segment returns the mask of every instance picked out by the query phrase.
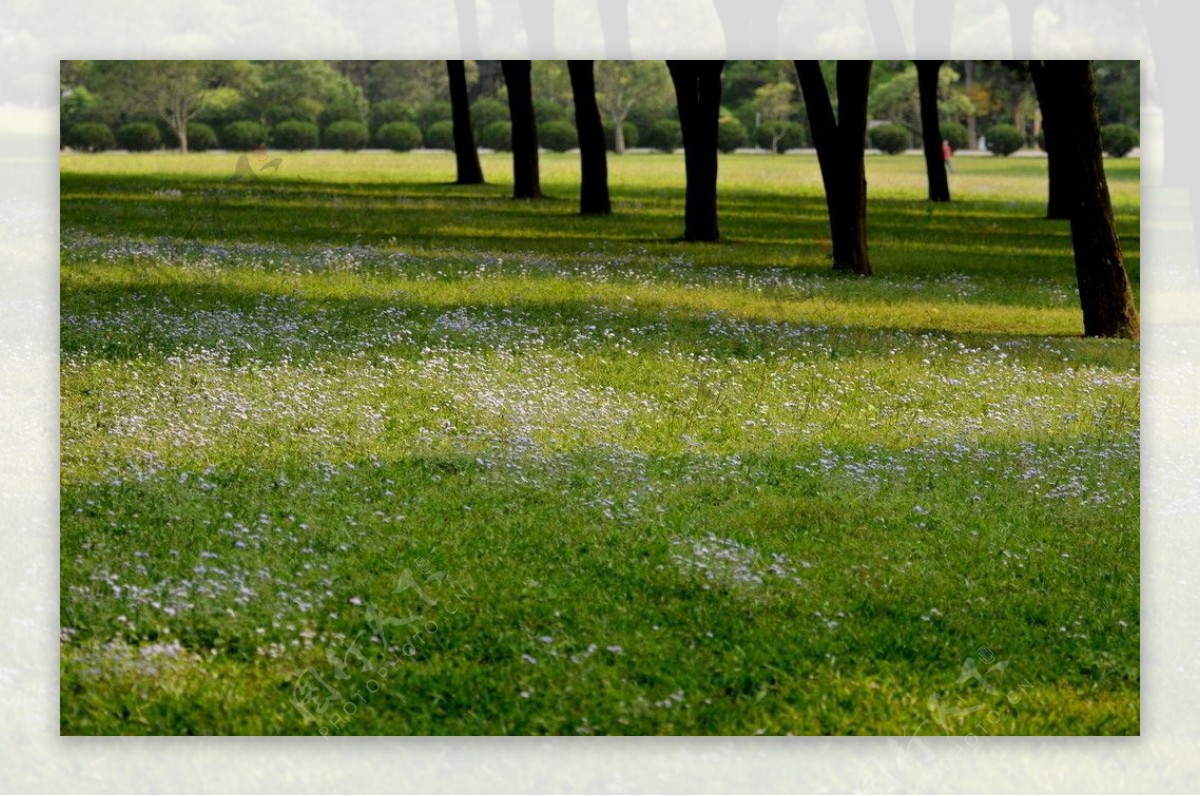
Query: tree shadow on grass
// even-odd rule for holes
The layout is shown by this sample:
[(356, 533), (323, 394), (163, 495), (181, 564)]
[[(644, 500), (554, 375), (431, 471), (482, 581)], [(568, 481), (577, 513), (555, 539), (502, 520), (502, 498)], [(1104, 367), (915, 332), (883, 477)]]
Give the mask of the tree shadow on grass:
[[(613, 187), (616, 214), (605, 217), (580, 217), (573, 198), (553, 198), (537, 202), (512, 202), (505, 186), (462, 187), (451, 184), (388, 182), (366, 183), (277, 180), (231, 184), (219, 178), (155, 179), (149, 177), (65, 174), (61, 178), (63, 227), (83, 228), (99, 235), (179, 236), (216, 242), (232, 240), (291, 244), (349, 243), (434, 250), (473, 247), (509, 254), (531, 249), (562, 256), (597, 250), (618, 253), (631, 247), (652, 246), (684, 252), (695, 261), (752, 267), (763, 265), (825, 265), (829, 236), (825, 202), (818, 193), (796, 195), (740, 190), (722, 192), (721, 223), (725, 240), (717, 246), (681, 246), (683, 190)], [(972, 201), (934, 208), (922, 201), (875, 199), (870, 206), (871, 254), (879, 275), (906, 278), (962, 273), (978, 276), (1072, 279), (1070, 239), (1065, 225), (1043, 222), (1041, 202)], [(1137, 279), (1137, 221), (1122, 220), (1120, 231), (1132, 274)], [(160, 183), (180, 192), (173, 200), (155, 195)]]
[[(849, 300), (819, 292), (791, 298), (751, 297), (733, 312), (694, 289), (630, 302), (619, 284), (583, 287), (584, 295), (560, 298), (511, 296), (496, 298), (487, 280), (464, 280), (464, 285), (483, 294), (479, 299), (460, 294), (433, 302), (401, 287), (381, 290), (375, 282), (340, 288), (336, 294), (272, 293), (226, 282), (176, 281), (169, 275), (118, 284), (68, 279), (61, 288), (61, 314), (72, 321), (61, 330), (61, 351), (111, 361), (166, 357), (186, 348), (212, 346), (211, 329), (192, 332), (197, 314), (239, 313), (247, 329), (229, 328), (234, 343), (222, 338), (234, 359), (267, 362), (335, 359), (377, 344), (379, 353), (416, 357), (425, 347), (518, 351), (527, 347), (600, 352), (610, 345), (598, 329), (622, 340), (621, 348), (652, 357), (665, 352), (734, 359), (816, 356), (823, 358), (891, 358), (898, 347), (918, 355), (917, 339), (927, 337), (954, 343), (966, 352), (1003, 349), (1012, 361), (1056, 371), (1085, 364), (1124, 370), (1137, 365), (1137, 347), (1106, 344), (1069, 333), (1051, 334), (1000, 328), (955, 328), (970, 324), (987, 325), (986, 316), (954, 315), (952, 304), (943, 311), (932, 305), (916, 320), (888, 317), (898, 306), (888, 298)], [(129, 323), (141, 317), (141, 325), (100, 330), (81, 320), (103, 315), (105, 307), (137, 308)], [(456, 331), (456, 318), (479, 321), (481, 331)], [(284, 296), (295, 300), (279, 311), (262, 302)], [(842, 315), (858, 312), (865, 320), (848, 323)], [(727, 296), (731, 289), (713, 288)]]

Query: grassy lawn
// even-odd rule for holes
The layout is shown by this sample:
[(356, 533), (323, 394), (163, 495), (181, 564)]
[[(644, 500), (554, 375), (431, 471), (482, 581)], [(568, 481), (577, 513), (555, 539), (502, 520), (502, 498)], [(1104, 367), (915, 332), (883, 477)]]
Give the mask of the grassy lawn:
[[(61, 727), (63, 734), (1136, 734), (1139, 730), (1139, 352), (1136, 342), (1083, 340), (1066, 224), (1044, 221), (1045, 160), (956, 158), (950, 206), (925, 203), (920, 158), (869, 158), (871, 280), (833, 275), (816, 159), (742, 155), (721, 158), (721, 245), (682, 244), (682, 156), (631, 155), (609, 159), (616, 215), (593, 220), (576, 217), (576, 156), (543, 156), (544, 203), (511, 202), (507, 157), (485, 156), (486, 187), (454, 187), (451, 155), (287, 153), (277, 173), (233, 183), (234, 154), (63, 156), (61, 164)], [(1131, 277), (1139, 276), (1138, 161), (1110, 161), (1110, 184)]]

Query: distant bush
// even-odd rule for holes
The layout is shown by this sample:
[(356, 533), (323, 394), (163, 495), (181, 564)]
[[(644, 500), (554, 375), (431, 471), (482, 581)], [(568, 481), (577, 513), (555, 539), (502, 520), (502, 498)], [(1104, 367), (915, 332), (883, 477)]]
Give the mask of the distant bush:
[(442, 122), (449, 122), (452, 118), (452, 107), (449, 101), (435, 101), (418, 108), (416, 115), (416, 121), (421, 128), (426, 130), (435, 123)]
[(378, 144), (394, 151), (408, 151), (420, 147), (422, 142), (420, 129), (413, 123), (404, 121), (394, 121), (383, 125), (376, 131), (376, 140)]
[(805, 129), (801, 124), (793, 122), (783, 122), (773, 126), (760, 126), (756, 131), (756, 144), (762, 149), (771, 149), (773, 136), (777, 133), (781, 135), (776, 144), (776, 151), (780, 153), (784, 152), (788, 149), (804, 147), (808, 141)]
[(1103, 151), (1110, 156), (1120, 158), (1126, 155), (1139, 144), (1139, 138), (1138, 131), (1132, 127), (1122, 124), (1110, 124), (1100, 128)]
[(302, 98), (293, 103), (273, 105), (268, 107), (263, 113), (264, 121), (273, 128), (284, 121), (295, 120), (316, 122), (322, 111), (322, 104), (310, 98)]
[(371, 125), (376, 131), (385, 124), (392, 122), (416, 122), (417, 116), (413, 108), (409, 105), (401, 101), (392, 99), (380, 101), (371, 106), (370, 115)]
[(68, 145), (77, 150), (89, 152), (100, 152), (113, 148), (115, 144), (115, 139), (112, 132), (108, 126), (99, 122), (81, 122), (72, 126), (68, 133)]
[(215, 132), (209, 125), (197, 122), (188, 124), (187, 129), (188, 145), (189, 151), (206, 151), (215, 147), (217, 143), (217, 137)]
[(267, 129), (257, 122), (246, 120), (231, 122), (222, 129), (220, 140), (222, 145), (225, 149), (237, 151), (248, 151), (257, 147), (265, 145), (267, 137)]
[(427, 148), (454, 150), (453, 123), (449, 120), (436, 122), (426, 127), (423, 138)]
[(509, 110), (507, 104), (499, 100), (490, 98), (484, 98), (475, 102), (471, 107), (472, 120), (477, 130), (482, 131), (495, 122), (502, 121), (507, 123), (510, 119)]
[(1035, 139), (1038, 146), (1042, 151), (1046, 151), (1046, 145), (1045, 134), (1044, 130), (1039, 130)]
[(551, 121), (538, 125), (538, 134), (539, 144), (549, 150), (557, 152), (564, 152), (578, 146), (578, 136), (574, 125), (564, 120), (562, 121)]
[[(622, 125), (625, 148), (637, 147), (639, 138), (639, 128), (633, 122), (625, 121)], [(615, 151), (615, 127), (610, 121), (604, 121), (603, 126), (606, 143), (606, 147), (611, 151)]]
[(876, 126), (868, 131), (868, 138), (872, 146), (889, 155), (898, 155), (908, 149), (911, 144), (911, 136), (907, 128), (897, 124), (890, 123)]
[(727, 153), (745, 145), (747, 138), (745, 127), (736, 117), (728, 116), (719, 120), (718, 127), (718, 150)]
[(1019, 150), (1025, 143), (1025, 136), (1014, 126), (1001, 124), (990, 127), (986, 133), (986, 148), (995, 155), (1005, 157)]
[(315, 149), (319, 145), (320, 131), (316, 123), (293, 119), (280, 122), (272, 131), (272, 139), (274, 146), (287, 151), (297, 151), (309, 149)]
[(369, 139), (369, 131), (366, 124), (351, 120), (339, 120), (332, 123), (325, 128), (322, 140), (324, 147), (346, 151), (356, 151), (365, 147)]
[(492, 122), (482, 129), (480, 140), (481, 146), (498, 151), (511, 151), (511, 122), (499, 120)]
[(125, 149), (132, 152), (142, 152), (151, 151), (159, 147), (161, 143), (161, 135), (156, 124), (149, 122), (133, 122), (126, 124), (119, 128), (116, 134), (116, 140)]
[(956, 122), (946, 122), (939, 125), (941, 135), (944, 140), (948, 141), (953, 151), (957, 151), (966, 147), (968, 143), (967, 130), (965, 126)]
[(535, 115), (540, 129), (543, 123), (558, 121), (568, 121), (569, 114), (566, 108), (557, 103), (539, 100), (534, 102)]
[(673, 152), (682, 145), (682, 137), (679, 122), (667, 119), (662, 119), (652, 124), (646, 133), (645, 143), (648, 147), (665, 152)]

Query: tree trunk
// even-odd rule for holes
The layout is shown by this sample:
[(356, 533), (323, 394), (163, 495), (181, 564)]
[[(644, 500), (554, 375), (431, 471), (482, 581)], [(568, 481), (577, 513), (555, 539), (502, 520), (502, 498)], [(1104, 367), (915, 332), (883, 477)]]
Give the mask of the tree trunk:
[(608, 60), (633, 60), (629, 34), (628, 15), (628, 0), (606, 0), (598, 3), (598, 7), (605, 46), (605, 53)]
[(1012, 54), (1015, 59), (1022, 60), (1027, 59), (1032, 52), (1033, 24), (1034, 11), (1038, 0), (1005, 0), (1009, 11)]
[(502, 69), (508, 92), (511, 126), (514, 184), (513, 197), (517, 199), (541, 199), (536, 122), (532, 99), (531, 74), (531, 61), (501, 61)]
[(1072, 186), (1075, 180), (1067, 169), (1068, 159), (1056, 154), (1055, 146), (1061, 135), (1056, 126), (1056, 120), (1059, 115), (1059, 88), (1047, 74), (1044, 61), (1030, 61), (1031, 73), (1042, 118), (1042, 130), (1047, 156), (1048, 184), (1048, 198), (1046, 218), (1052, 220), (1067, 220), (1070, 215)]
[(928, 58), (933, 57), (946, 58), (949, 54), (953, 28), (953, 22), (956, 0), (915, 0), (914, 9), (914, 55), (918, 58)]
[(920, 103), (920, 113), (923, 143), (927, 175), (929, 200), (935, 202), (947, 202), (951, 199), (941, 136), (937, 101), (938, 83), (938, 75), (942, 61), (915, 61), (917, 67)]
[(795, 65), (808, 114), (825, 190), (831, 233), (833, 269), (866, 276), (872, 273), (866, 241), (866, 187), (864, 154), (871, 61), (839, 61), (837, 67), (838, 114), (836, 118), (818, 61), (796, 61)]
[(894, 0), (864, 0), (872, 36), (877, 56), (901, 59), (908, 55), (899, 19), (895, 11)]
[(481, 184), (485, 182), (476, 147), (470, 113), (465, 72), (465, 62), (460, 60), (454, 61), (446, 61), (449, 83), (449, 90), (452, 108), (454, 145), (456, 157), (457, 176), (456, 183), (462, 185), (470, 185)]
[(719, 240), (717, 208), (717, 136), (721, 90), (721, 75), (725, 61), (667, 61), (677, 98), (685, 158), (686, 187), (684, 239), (688, 241), (714, 242)]
[(1114, 337), (1138, 339), (1139, 321), (1114, 224), (1113, 213), (1103, 163), (1094, 71), (1091, 61), (1044, 61), (1045, 78), (1057, 87), (1055, 125), (1057, 134), (1056, 152), (1067, 160), (1067, 167), (1075, 178), (1070, 204), (1070, 221), (1076, 273), (1084, 324), (1084, 335), (1090, 337)]
[(608, 185), (605, 138), (600, 114), (596, 100), (593, 61), (569, 60), (568, 64), (575, 109), (575, 120), (580, 146), (581, 171), (580, 214), (611, 214), (611, 204)]

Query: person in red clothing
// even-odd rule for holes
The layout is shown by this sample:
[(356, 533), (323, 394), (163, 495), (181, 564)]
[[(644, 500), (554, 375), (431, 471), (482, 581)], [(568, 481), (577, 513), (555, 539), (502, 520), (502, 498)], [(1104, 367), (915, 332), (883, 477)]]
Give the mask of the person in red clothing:
[(948, 140), (943, 140), (942, 147), (942, 152), (945, 165), (948, 173), (953, 173), (952, 156), (953, 158), (953, 150)]

